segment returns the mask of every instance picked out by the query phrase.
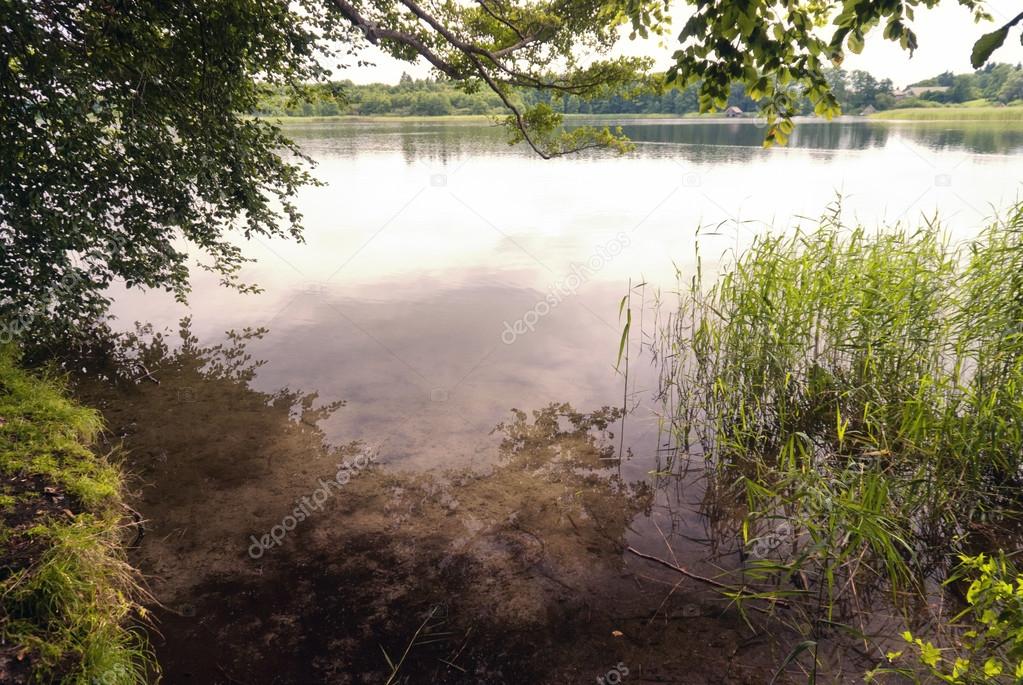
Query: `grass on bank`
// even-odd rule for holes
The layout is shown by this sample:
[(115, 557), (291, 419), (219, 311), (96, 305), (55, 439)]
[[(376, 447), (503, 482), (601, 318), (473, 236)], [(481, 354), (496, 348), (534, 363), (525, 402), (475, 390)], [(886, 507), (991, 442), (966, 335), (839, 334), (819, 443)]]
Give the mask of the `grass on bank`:
[(872, 120), (937, 121), (962, 122), (979, 121), (1002, 122), (1023, 122), (1023, 105), (1017, 104), (999, 107), (988, 104), (980, 104), (972, 102), (959, 106), (950, 106), (918, 108), (895, 109), (879, 112), (869, 115)]
[(66, 400), (59, 382), (36, 377), (18, 366), (15, 352), (9, 347), (0, 349), (0, 591), (0, 683), (55, 683), (115, 685), (146, 682), (152, 663), (143, 634), (128, 625), (145, 614), (137, 602), (142, 594), (135, 571), (125, 562), (123, 551), (125, 512), (121, 502), (122, 478), (119, 468), (88, 448), (102, 427), (99, 414)]
[[(707, 288), (700, 269), (680, 290), (680, 304), (663, 329), (663, 392), (677, 443), (690, 454), (705, 456), (725, 487), (734, 487), (748, 504), (742, 535), (751, 546), (768, 538), (777, 542), (746, 571), (753, 577), (788, 579), (778, 591), (805, 612), (792, 625), (807, 627), (806, 641), (814, 647), (823, 639), (822, 624), (855, 633), (870, 623), (872, 598), (886, 597), (913, 622), (935, 583), (953, 576), (962, 556), (1003, 547), (1017, 549), (1023, 489), (1023, 208), (1020, 204), (965, 245), (951, 245), (937, 222), (876, 232), (843, 225), (838, 208), (812, 230), (761, 237)], [(1013, 682), (1008, 672), (1003, 679), (981, 674), (985, 682)]]

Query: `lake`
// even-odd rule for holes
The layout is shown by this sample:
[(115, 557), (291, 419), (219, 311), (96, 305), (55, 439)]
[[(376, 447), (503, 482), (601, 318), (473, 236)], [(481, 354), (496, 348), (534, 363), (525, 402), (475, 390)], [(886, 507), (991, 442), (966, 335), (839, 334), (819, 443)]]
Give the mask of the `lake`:
[[(421, 468), (488, 461), (478, 450), (479, 438), (514, 405), (529, 408), (556, 400), (584, 407), (617, 402), (621, 383), (613, 369), (619, 332), (617, 305), (632, 281), (649, 283), (646, 293), (673, 286), (675, 265), (691, 267), (698, 234), (704, 259), (712, 260), (764, 231), (811, 223), (841, 193), (847, 219), (871, 226), (886, 222), (916, 222), (937, 213), (955, 235), (967, 234), (1017, 197), (1023, 130), (870, 123), (802, 123), (787, 149), (762, 150), (758, 144), (762, 130), (749, 123), (649, 122), (625, 126), (639, 149), (625, 159), (603, 154), (545, 162), (504, 144), (502, 130), (479, 124), (320, 124), (289, 126), (288, 131), (318, 163), (316, 174), (327, 185), (305, 191), (299, 201), (307, 226), (305, 244), (255, 241), (245, 248), (258, 262), (242, 275), (266, 290), (259, 296), (236, 295), (199, 274), (189, 309), (155, 293), (120, 295), (113, 312), (124, 322), (142, 320), (171, 327), (187, 311), (201, 340), (215, 340), (225, 329), (267, 325), (272, 332), (252, 353), (271, 362), (259, 372), (257, 387), (268, 390), (286, 386), (317, 390), (322, 400), (347, 399), (349, 409), (323, 427), (333, 440), (389, 441), (394, 461)], [(596, 254), (603, 266), (511, 346), (501, 342), (506, 323), (520, 321), (553, 287)], [(607, 260), (596, 253), (622, 232), (630, 243)]]
[[(505, 144), (502, 129), (481, 122), (327, 122), (287, 124), (285, 129), (314, 161), (322, 186), (304, 190), (297, 203), (305, 216), (305, 243), (253, 240), (242, 279), (262, 286), (262, 294), (240, 294), (218, 287), (216, 278), (197, 272), (187, 307), (160, 293), (114, 291), (116, 328), (130, 331), (135, 320), (173, 331), (187, 315), (187, 337), (143, 346), (150, 379), (118, 391), (85, 385), (83, 395), (103, 408), (139, 476), (140, 510), (151, 523), (136, 555), (164, 609), (157, 651), (172, 682), (256, 682), (267, 671), (279, 682), (381, 682), (408, 646), (416, 682), (591, 682), (623, 664), (637, 682), (763, 682), (786, 654), (785, 637), (750, 633), (707, 587), (624, 551), (629, 546), (705, 575), (741, 567), (737, 504), (716, 498), (697, 468), (683, 477), (666, 474), (675, 456), (661, 431), (656, 369), (648, 354), (660, 300), (670, 308), (677, 275), (691, 277), (697, 246), (709, 271), (764, 233), (811, 225), (840, 198), (845, 221), (873, 227), (940, 217), (953, 240), (968, 236), (1018, 197), (1023, 128), (978, 124), (801, 121), (787, 148), (766, 150), (758, 145), (764, 130), (752, 122), (649, 119), (621, 122), (637, 149), (623, 158), (599, 152), (547, 161)], [(295, 504), (323, 488), (322, 480), (358, 458), (321, 512)], [(836, 647), (832, 680), (858, 682), (867, 658)], [(618, 360), (623, 296), (634, 315), (625, 362)], [(276, 527), (289, 531), (269, 545), (255, 544)], [(284, 525), (296, 505), (306, 516)]]

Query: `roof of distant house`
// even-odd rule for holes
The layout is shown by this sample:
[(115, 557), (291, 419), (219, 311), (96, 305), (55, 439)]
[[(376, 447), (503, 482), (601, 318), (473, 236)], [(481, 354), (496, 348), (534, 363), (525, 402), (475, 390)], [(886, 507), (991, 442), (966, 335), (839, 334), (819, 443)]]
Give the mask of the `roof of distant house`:
[(896, 91), (895, 96), (904, 96), (917, 97), (929, 93), (943, 93), (951, 89), (947, 86), (912, 86), (900, 91)]

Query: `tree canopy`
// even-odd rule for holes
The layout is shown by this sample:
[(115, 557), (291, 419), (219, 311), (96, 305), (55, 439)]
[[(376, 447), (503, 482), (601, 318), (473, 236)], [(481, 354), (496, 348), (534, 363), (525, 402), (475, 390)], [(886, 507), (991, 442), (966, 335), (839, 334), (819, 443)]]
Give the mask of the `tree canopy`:
[(320, 19), (289, 3), (242, 0), (231, 2), (143, 2), (108, 0), (0, 0), (0, 238), (0, 314), (16, 332), (35, 330), (48, 321), (82, 324), (107, 308), (104, 290), (116, 277), (132, 285), (167, 288), (184, 297), (188, 284), (187, 249), (202, 256), (205, 265), (232, 280), (243, 259), (238, 247), (228, 241), (224, 230), (236, 227), (246, 235), (299, 235), (299, 214), (289, 198), (312, 178), (281, 153), (299, 154), (274, 127), (246, 115), (256, 105), (260, 81), (282, 83), (320, 78), (324, 73), (316, 58), (339, 33), (324, 14)]
[[(909, 26), (916, 8), (934, 6), (937, 0), (696, 1), (666, 78), (650, 78), (651, 59), (613, 56), (623, 26), (635, 36), (664, 35), (669, 25), (666, 0), (477, 0), (471, 3), (369, 0), (0, 0), (0, 316), (10, 334), (53, 320), (83, 325), (106, 309), (105, 289), (115, 280), (186, 295), (191, 257), (234, 284), (244, 257), (231, 235), (300, 237), (300, 215), (293, 201), (297, 188), (313, 181), (299, 151), (273, 124), (250, 116), (270, 87), (302, 91), (308, 83), (328, 79), (327, 64), (355, 60), (369, 43), (402, 60), (424, 59), (468, 94), (488, 88), (507, 111), (512, 141), (524, 141), (544, 158), (600, 145), (625, 149), (627, 142), (606, 127), (565, 130), (552, 102), (568, 97), (582, 102), (693, 86), (700, 109), (722, 108), (737, 83), (768, 117), (767, 142), (785, 142), (799, 98), (825, 116), (839, 111), (827, 70), (848, 50), (859, 51), (870, 28), (884, 24), (883, 36), (912, 51), (918, 41)], [(978, 41), (974, 62), (984, 62), (1023, 15)], [(442, 110), (444, 97), (425, 97), (415, 105), (426, 113)], [(546, 96), (522, 99), (513, 96), (525, 88)], [(978, 0), (959, 0), (984, 19)]]
[[(542, 104), (520, 110), (509, 95), (513, 87), (527, 86), (590, 98), (606, 95), (609, 86), (623, 86), (637, 61), (597, 61), (586, 67), (577, 60), (580, 48), (606, 50), (617, 36), (614, 27), (631, 23), (631, 36), (663, 35), (667, 29), (669, 2), (644, 0), (545, 4), (512, 0), (479, 0), (475, 3), (420, 6), (415, 0), (392, 0), (354, 5), (345, 0), (328, 0), (373, 42), (379, 44), (396, 57), (423, 56), (441, 73), (457, 81), (490, 86), (514, 114), (510, 122), (519, 129), (519, 135), (545, 156), (578, 147), (582, 141), (562, 137), (552, 144), (550, 135), (559, 129), (560, 119)], [(840, 113), (840, 104), (826, 75), (832, 67), (840, 67), (846, 52), (860, 53), (872, 28), (883, 27), (882, 36), (912, 53), (919, 43), (911, 24), (918, 8), (932, 9), (939, 0), (813, 0), (807, 3), (790, 0), (691, 0), (693, 11), (684, 26), (664, 83), (683, 87), (697, 85), (700, 111), (726, 108), (733, 85), (742, 84), (768, 121), (765, 144), (784, 143), (792, 128), (798, 98), (810, 100), (816, 114), (827, 117)], [(979, 39), (971, 57), (975, 69), (984, 65), (1023, 17), (1023, 13)], [(979, 0), (958, 0), (979, 22), (992, 20)], [(553, 69), (561, 75), (555, 79), (543, 72)], [(606, 137), (598, 141), (609, 145), (615, 141)]]

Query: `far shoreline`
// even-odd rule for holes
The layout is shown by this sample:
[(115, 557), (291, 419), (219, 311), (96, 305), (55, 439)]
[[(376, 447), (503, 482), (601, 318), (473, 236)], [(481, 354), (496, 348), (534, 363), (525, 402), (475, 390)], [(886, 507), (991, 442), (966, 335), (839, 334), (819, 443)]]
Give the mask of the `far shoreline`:
[[(843, 114), (830, 120), (815, 116), (798, 116), (793, 119), (798, 123), (904, 123), (920, 124), (943, 123), (1013, 125), (1023, 125), (1023, 106), (1002, 107), (950, 107), (895, 109), (864, 115)], [(283, 126), (336, 123), (365, 124), (398, 123), (490, 123), (500, 126), (506, 115), (502, 114), (399, 115), (371, 115), (341, 114), (326, 116), (294, 116), (256, 115), (255, 118), (273, 122)], [(740, 116), (727, 116), (722, 113), (704, 114), (689, 113), (680, 115), (664, 113), (621, 113), (617, 114), (564, 114), (565, 121), (596, 121), (640, 124), (646, 122), (725, 123), (763, 125), (763, 120), (750, 112)]]

